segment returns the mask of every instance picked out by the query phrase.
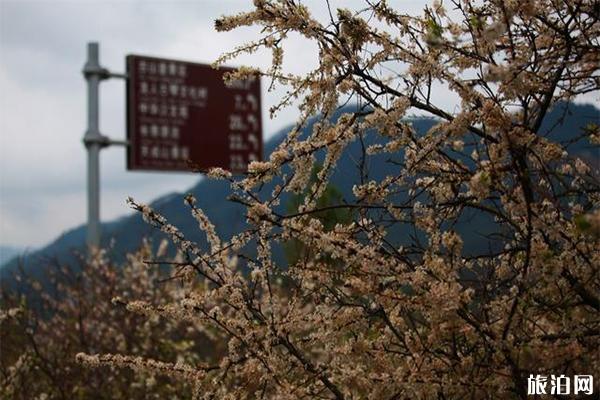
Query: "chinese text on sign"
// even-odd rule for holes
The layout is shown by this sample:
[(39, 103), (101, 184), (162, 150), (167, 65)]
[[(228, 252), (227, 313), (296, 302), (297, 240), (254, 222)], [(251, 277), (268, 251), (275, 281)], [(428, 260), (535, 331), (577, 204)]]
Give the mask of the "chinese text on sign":
[(262, 159), (262, 134), (260, 84), (259, 79), (232, 82), (227, 87), (223, 80), (224, 73), (234, 71), (229, 68), (214, 69), (208, 65), (131, 55), (127, 57), (128, 88), (127, 99), (128, 139), (130, 143), (127, 162), (128, 169), (145, 170), (188, 171), (192, 168), (207, 169), (213, 167), (220, 167), (236, 172), (246, 172), (248, 162)]

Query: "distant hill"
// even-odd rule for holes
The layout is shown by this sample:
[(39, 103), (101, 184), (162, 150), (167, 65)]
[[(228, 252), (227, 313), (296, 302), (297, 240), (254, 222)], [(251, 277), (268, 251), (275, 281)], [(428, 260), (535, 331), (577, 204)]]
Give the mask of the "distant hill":
[[(183, 231), (189, 239), (205, 245), (205, 240), (183, 202), (183, 198), (186, 193), (191, 193), (197, 198), (199, 207), (203, 209), (215, 225), (222, 238), (227, 239), (245, 228), (244, 208), (238, 204), (225, 200), (230, 193), (228, 185), (222, 182), (200, 179), (198, 183), (185, 193), (172, 193), (161, 197), (150, 204), (154, 209), (162, 214), (173, 224)], [(102, 225), (104, 246), (111, 246), (113, 258), (122, 259), (126, 253), (138, 247), (143, 237), (153, 238), (157, 243), (162, 234), (143, 221), (138, 214), (132, 214)], [(568, 111), (564, 116), (561, 107), (557, 107), (547, 116), (542, 132), (547, 131), (547, 137), (555, 141), (563, 142), (577, 136), (583, 126), (591, 122), (600, 123), (600, 111), (591, 105), (570, 105)], [(48, 259), (70, 262), (74, 260), (73, 254), (85, 251), (85, 224), (66, 232), (49, 245), (30, 254), (22, 260), (28, 270), (33, 272)], [(359, 142), (350, 143), (348, 150), (339, 161), (331, 181), (342, 193), (345, 199), (353, 200), (352, 187), (358, 180), (359, 174), (356, 161), (361, 153), (361, 146)], [(459, 228), (463, 234), (469, 236), (469, 242), (475, 247), (485, 246), (482, 235), (494, 229), (494, 224), (477, 215), (465, 216), (464, 226)], [(394, 173), (398, 168), (389, 158), (396, 158), (389, 155), (379, 155), (369, 159), (368, 169), (370, 174), (370, 179), (377, 179)], [(598, 149), (580, 141), (570, 145), (570, 152), (599, 162)], [(265, 145), (266, 157), (282, 141), (289, 129), (284, 129), (269, 140)], [(426, 118), (416, 118), (411, 121), (417, 132), (426, 132), (437, 121)], [(7, 279), (18, 263), (14, 259), (0, 268), (0, 279)], [(367, 145), (380, 140), (377, 134), (368, 134), (366, 138)], [(401, 242), (402, 232), (392, 232), (394, 242)], [(264, 193), (270, 193), (275, 183), (273, 182), (263, 188)], [(312, 130), (312, 122), (304, 130), (304, 136)], [(286, 199), (284, 198), (280, 207), (285, 208)]]
[(0, 245), (0, 265), (2, 265), (12, 259), (18, 256), (23, 254), (25, 251), (25, 249), (21, 247), (2, 245)]

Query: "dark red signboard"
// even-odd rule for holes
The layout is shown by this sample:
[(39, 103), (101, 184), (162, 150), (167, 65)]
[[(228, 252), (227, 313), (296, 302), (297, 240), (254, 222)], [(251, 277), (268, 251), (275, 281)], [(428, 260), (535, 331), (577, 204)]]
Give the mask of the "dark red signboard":
[(127, 161), (128, 169), (139, 170), (189, 171), (191, 166), (202, 169), (221, 167), (234, 172), (246, 172), (248, 162), (262, 159), (262, 132), (260, 82), (259, 78), (233, 82), (227, 87), (223, 80), (224, 73), (233, 70), (229, 68), (214, 69), (208, 65), (148, 57), (129, 55), (127, 59), (128, 86), (127, 91), (127, 134), (129, 142)]

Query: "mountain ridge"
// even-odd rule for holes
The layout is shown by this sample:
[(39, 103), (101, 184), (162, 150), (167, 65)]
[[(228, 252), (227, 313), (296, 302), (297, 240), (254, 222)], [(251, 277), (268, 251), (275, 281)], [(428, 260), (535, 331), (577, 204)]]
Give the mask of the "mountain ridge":
[[(227, 183), (202, 178), (186, 192), (172, 192), (162, 195), (149, 204), (156, 211), (164, 215), (170, 223), (178, 227), (189, 239), (198, 242), (202, 247), (206, 244), (205, 239), (199, 230), (183, 200), (184, 194), (189, 193), (196, 197), (198, 204), (212, 221), (218, 233), (226, 240), (245, 227), (245, 209), (237, 203), (223, 201), (231, 192)], [(66, 231), (48, 245), (24, 257), (14, 258), (0, 267), (0, 279), (5, 279), (21, 263), (30, 271), (37, 264), (52, 259), (62, 262), (72, 262), (77, 258), (76, 254), (85, 252), (86, 225), (81, 225)], [(110, 249), (112, 256), (123, 260), (126, 253), (138, 248), (143, 236), (158, 242), (163, 235), (157, 230), (143, 221), (137, 213), (131, 213), (111, 221), (102, 223), (103, 240), (101, 245)], [(331, 178), (332, 183), (341, 190), (344, 198), (351, 198), (352, 188), (357, 176), (348, 172), (354, 169), (354, 160), (360, 149), (358, 143), (352, 142), (341, 158)], [(590, 119), (598, 123), (599, 110), (592, 105), (570, 104), (571, 112), (560, 126), (560, 132), (553, 131), (546, 137), (558, 141), (572, 129), (581, 129)], [(377, 179), (390, 173), (389, 155), (372, 157), (369, 167), (373, 178)], [(281, 130), (270, 138), (264, 145), (265, 159), (286, 136), (290, 127)], [(426, 132), (438, 120), (422, 117), (411, 119), (416, 132)], [(545, 127), (552, 127), (563, 114), (556, 108), (544, 120)], [(575, 153), (589, 155), (589, 148), (576, 144)], [(370, 134), (366, 144), (371, 144), (381, 140), (378, 135)], [(303, 130), (303, 135), (308, 135), (316, 119), (312, 119)], [(349, 111), (347, 107), (340, 110), (333, 118), (337, 118), (341, 113)], [(270, 182), (263, 190), (270, 190), (276, 182)], [(592, 150), (590, 156), (598, 161), (598, 154)], [(287, 197), (283, 198), (280, 207), (284, 207)], [(485, 227), (487, 222), (480, 222), (480, 227)], [(323, 153), (317, 157), (322, 159)]]

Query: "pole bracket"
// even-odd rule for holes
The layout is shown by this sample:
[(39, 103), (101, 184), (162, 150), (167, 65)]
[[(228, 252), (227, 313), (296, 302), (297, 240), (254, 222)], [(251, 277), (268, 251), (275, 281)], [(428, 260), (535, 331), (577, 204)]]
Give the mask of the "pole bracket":
[(109, 70), (98, 65), (95, 65), (90, 63), (86, 63), (82, 71), (83, 74), (86, 79), (90, 77), (97, 76), (100, 80), (104, 80), (110, 78), (111, 74)]
[(97, 133), (91, 133), (87, 132), (83, 138), (83, 142), (86, 148), (92, 145), (97, 144), (102, 148), (109, 147), (107, 146), (114, 145), (129, 146), (129, 141), (125, 140), (114, 140), (107, 136)]

